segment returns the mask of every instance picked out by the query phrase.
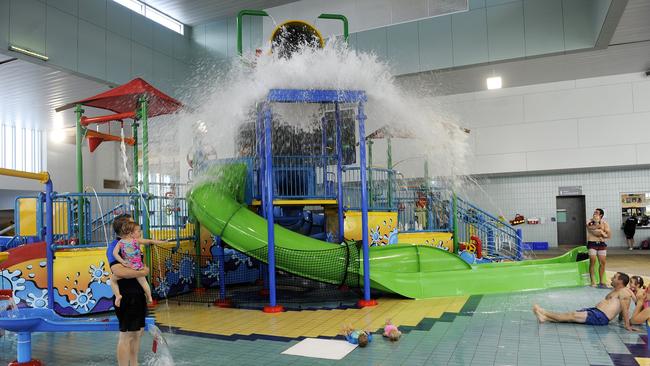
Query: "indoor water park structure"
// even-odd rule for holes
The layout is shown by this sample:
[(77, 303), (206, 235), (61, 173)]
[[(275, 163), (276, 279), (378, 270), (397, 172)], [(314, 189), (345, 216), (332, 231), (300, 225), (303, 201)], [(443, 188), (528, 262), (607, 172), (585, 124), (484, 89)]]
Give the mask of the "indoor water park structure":
[[(59, 192), (49, 173), (0, 167), (0, 176), (39, 181), (44, 187), (40, 193), (15, 196), (12, 225), (0, 235), (0, 328), (17, 334), (17, 360), (10, 365), (40, 365), (33, 357), (33, 333), (118, 332), (107, 248), (116, 237), (112, 223), (126, 214), (142, 227), (142, 237), (166, 242), (143, 250), (153, 298), (145, 329), (166, 325), (169, 332), (192, 337), (201, 331), (175, 323), (170, 308), (198, 323), (208, 321), (193, 317), (209, 308), (232, 317), (260, 318), (266, 333), (245, 329), (222, 334), (205, 332), (204, 339), (270, 340), (286, 342), (308, 338), (311, 333), (279, 334), (271, 318), (305, 310), (336, 314), (350, 310), (370, 312), (386, 302), (396, 309), (414, 309), (417, 303), (436, 308), (435, 322), (425, 310), (416, 321), (403, 327), (405, 334), (432, 329), (443, 321), (451, 323), (458, 317), (472, 317), (485, 296), (533, 296), (544, 291), (580, 291), (591, 282), (588, 249), (580, 244), (559, 255), (536, 260), (521, 227), (481, 207), (443, 178), (430, 175), (426, 155), (421, 156), (419, 177), (404, 177), (393, 160), (394, 139), (406, 140), (418, 137), (390, 124), (368, 131), (372, 94), (365, 89), (270, 87), (250, 108), (246, 121), (236, 126), (234, 156), (222, 157), (207, 154), (209, 141), (194, 137), (189, 148), (187, 180), (155, 180), (150, 167), (150, 120), (157, 117), (180, 128), (195, 128), (179, 124), (196, 108), (172, 97), (140, 77), (90, 97), (67, 102), (55, 111), (74, 110), (76, 192)], [(303, 20), (290, 20), (276, 26), (270, 36), (268, 53), (287, 60), (306, 47), (324, 48), (328, 41), (315, 26)], [(84, 184), (84, 145), (93, 153), (110, 141), (120, 145), (121, 155), (114, 158), (124, 168), (121, 185), (101, 190)], [(244, 34), (255, 27), (243, 19), (272, 19), (265, 10), (241, 10), (236, 21), (237, 55), (244, 56)], [(315, 19), (342, 23), (342, 40), (348, 42), (351, 36), (347, 16), (325, 12)], [(292, 108), (309, 110), (298, 124), (292, 124), (284, 113)], [(499, 304), (495, 301), (479, 317), (488, 317)], [(460, 299), (457, 307), (439, 305), (450, 299)], [(375, 164), (376, 155), (385, 153), (385, 164)], [(329, 339), (337, 335), (314, 333), (314, 338)], [(385, 152), (377, 148), (377, 140), (385, 140)], [(255, 49), (256, 57), (262, 57), (267, 50)], [(253, 70), (256, 62), (241, 58)], [(364, 314), (355, 313), (353, 318), (361, 322)]]

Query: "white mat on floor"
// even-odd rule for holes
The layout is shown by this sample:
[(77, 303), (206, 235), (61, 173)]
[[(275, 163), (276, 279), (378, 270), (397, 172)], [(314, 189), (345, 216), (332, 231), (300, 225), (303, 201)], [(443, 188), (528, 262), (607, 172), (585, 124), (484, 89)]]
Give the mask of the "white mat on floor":
[(335, 360), (340, 360), (357, 347), (357, 346), (343, 340), (335, 340), (311, 338), (307, 338), (286, 350), (282, 354), (294, 355), (308, 357)]

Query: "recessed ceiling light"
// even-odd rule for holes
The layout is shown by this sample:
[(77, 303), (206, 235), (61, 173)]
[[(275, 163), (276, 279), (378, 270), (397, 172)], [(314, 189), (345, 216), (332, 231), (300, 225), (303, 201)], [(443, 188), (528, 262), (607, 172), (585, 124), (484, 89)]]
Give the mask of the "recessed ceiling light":
[(490, 77), (486, 79), (487, 85), (487, 89), (490, 90), (494, 89), (498, 89), (502, 88), (502, 78), (499, 76), (495, 76), (497, 77)]

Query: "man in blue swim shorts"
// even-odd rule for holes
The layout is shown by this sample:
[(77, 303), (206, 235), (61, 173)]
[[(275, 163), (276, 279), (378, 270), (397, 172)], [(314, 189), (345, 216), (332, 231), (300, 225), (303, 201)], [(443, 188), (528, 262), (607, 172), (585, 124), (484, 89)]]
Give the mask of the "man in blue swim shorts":
[(626, 329), (630, 331), (637, 331), (630, 324), (629, 308), (632, 294), (626, 287), (629, 282), (629, 276), (624, 273), (618, 272), (611, 278), (611, 283), (613, 290), (606, 295), (595, 307), (589, 308), (584, 308), (576, 311), (564, 313), (556, 313), (548, 311), (535, 304), (533, 307), (533, 312), (541, 324), (547, 321), (554, 322), (576, 323), (601, 326), (608, 325), (609, 321), (621, 313), (622, 315)]

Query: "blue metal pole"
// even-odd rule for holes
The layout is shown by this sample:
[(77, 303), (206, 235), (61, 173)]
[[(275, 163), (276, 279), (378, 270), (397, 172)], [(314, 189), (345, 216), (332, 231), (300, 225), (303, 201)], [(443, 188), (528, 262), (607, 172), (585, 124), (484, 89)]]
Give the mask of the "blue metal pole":
[(17, 364), (26, 364), (30, 362), (32, 358), (31, 355), (32, 348), (31, 347), (31, 332), (19, 332), (17, 335)]
[(368, 203), (367, 178), (365, 128), (365, 121), (367, 117), (364, 113), (364, 104), (361, 100), (358, 105), (359, 136), (360, 164), (361, 196), (362, 237), (363, 261), (364, 285), (364, 305), (371, 305), (370, 292), (370, 278), (369, 274), (370, 270), (369, 262), (368, 217)]
[(321, 121), (321, 127), (322, 131), (321, 138), (321, 156), (322, 162), (323, 188), (324, 196), (329, 196), (327, 181), (327, 155), (326, 151), (327, 145), (326, 122), (326, 118), (322, 116)]
[(523, 236), (523, 232), (522, 229), (517, 229), (516, 232), (517, 237), (516, 240), (516, 254), (517, 260), (521, 260), (523, 256), (522, 255)]
[(338, 102), (335, 105), (336, 140), (337, 166), (337, 190), (338, 212), (338, 242), (340, 243), (344, 241), (344, 214), (343, 191), (343, 176), (342, 165), (343, 155), (342, 144), (341, 127), (340, 106)]
[[(258, 185), (256, 194), (258, 194), (261, 201), (265, 194), (264, 185), (264, 155), (265, 151), (264, 146), (264, 137), (263, 133), (264, 129), (262, 115), (263, 111), (263, 107), (258, 106), (257, 111), (256, 130), (257, 152), (257, 168), (258, 174), (257, 181)], [(261, 205), (260, 210), (263, 217), (266, 217), (265, 209), (264, 205)]]
[[(46, 263), (47, 271), (48, 309), (54, 309), (54, 294), (53, 281), (54, 277), (53, 264), (54, 257), (53, 226), (53, 184), (51, 180), (48, 180), (45, 185), (46, 203)], [(28, 339), (31, 339), (29, 333), (27, 333)], [(31, 351), (31, 344), (30, 349)]]
[(225, 264), (224, 251), (223, 244), (219, 236), (214, 236), (214, 240), (217, 246), (217, 251), (219, 271), (219, 299), (222, 301), (226, 299), (225, 275)]
[(270, 106), (266, 106), (264, 117), (264, 123), (265, 127), (264, 134), (265, 165), (264, 180), (265, 195), (263, 203), (265, 207), (266, 212), (268, 243), (268, 266), (269, 300), (270, 302), (269, 307), (265, 307), (265, 311), (272, 312), (278, 311), (276, 300), (275, 267), (275, 252), (274, 229), (273, 200), (273, 171), (272, 148), (272, 116)]

